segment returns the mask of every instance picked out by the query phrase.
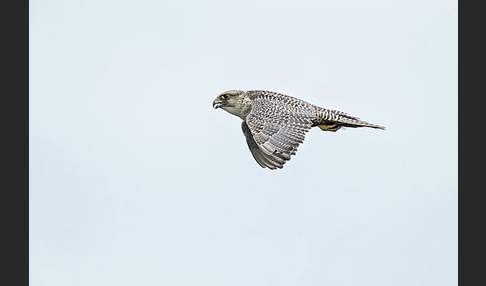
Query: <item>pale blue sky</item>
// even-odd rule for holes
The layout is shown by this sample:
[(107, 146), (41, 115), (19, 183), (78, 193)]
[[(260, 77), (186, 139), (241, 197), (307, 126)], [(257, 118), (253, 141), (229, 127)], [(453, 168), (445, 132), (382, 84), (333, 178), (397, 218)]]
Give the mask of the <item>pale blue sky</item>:
[[(30, 0), (30, 285), (104, 285), (405, 285), (457, 285), (457, 1), (356, 1), (140, 1), (111, 0), (74, 1)], [(272, 171), (258, 167), (247, 148), (238, 118), (210, 105), (217, 94), (228, 89), (267, 89), (289, 94), (320, 106), (344, 111), (370, 122), (386, 126), (388, 130), (348, 129), (334, 133), (311, 129), (296, 155), (282, 170)]]

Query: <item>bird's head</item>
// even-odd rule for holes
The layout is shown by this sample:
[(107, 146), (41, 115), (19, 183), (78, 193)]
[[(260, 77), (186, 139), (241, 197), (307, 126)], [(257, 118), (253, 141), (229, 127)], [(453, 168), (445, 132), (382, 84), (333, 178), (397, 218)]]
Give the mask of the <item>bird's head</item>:
[(231, 91), (226, 91), (218, 95), (214, 101), (213, 102), (213, 108), (217, 109), (218, 108), (226, 109), (228, 107), (232, 107), (237, 105), (239, 100), (239, 96), (243, 94), (244, 92), (245, 91), (237, 90), (229, 90)]
[(219, 94), (213, 102), (213, 108), (217, 109), (221, 108), (226, 111), (237, 116), (242, 117), (246, 111), (246, 103), (244, 99), (245, 91), (239, 90), (229, 90)]

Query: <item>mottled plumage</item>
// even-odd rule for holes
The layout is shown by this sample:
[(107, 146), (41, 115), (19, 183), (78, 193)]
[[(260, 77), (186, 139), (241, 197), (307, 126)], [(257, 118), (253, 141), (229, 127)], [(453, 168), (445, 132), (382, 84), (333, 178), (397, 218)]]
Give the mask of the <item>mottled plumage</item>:
[(316, 126), (325, 131), (336, 131), (342, 127), (367, 127), (381, 129), (386, 127), (368, 123), (346, 113), (339, 111), (322, 108), (299, 99), (272, 91), (254, 90), (243, 91), (239, 90), (231, 90), (221, 93), (213, 102), (213, 108), (221, 108), (243, 120), (242, 127), (249, 148), (254, 158), (261, 167), (273, 169), (280, 168), (296, 153), (298, 146), (305, 140), (305, 135), (311, 128)]

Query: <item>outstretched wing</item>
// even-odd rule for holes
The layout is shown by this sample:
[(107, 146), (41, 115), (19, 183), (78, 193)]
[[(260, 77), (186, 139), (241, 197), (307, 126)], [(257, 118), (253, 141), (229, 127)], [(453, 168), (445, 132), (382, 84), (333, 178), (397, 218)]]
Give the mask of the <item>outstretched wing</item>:
[[(291, 156), (295, 154), (299, 145), (304, 141), (306, 132), (309, 131), (312, 125), (312, 119), (316, 115), (313, 113), (296, 105), (289, 105), (276, 99), (263, 98), (261, 99), (254, 99), (252, 103), (252, 109), (246, 118), (246, 123), (242, 127), (246, 137), (248, 145), (253, 156), (258, 163), (263, 167), (268, 167), (272, 169), (278, 168), (282, 168), (286, 161), (290, 160)], [(252, 136), (246, 131), (245, 133), (246, 125)]]
[(286, 161), (286, 160), (280, 158), (274, 155), (269, 155), (263, 152), (255, 141), (247, 124), (243, 120), (242, 125), (242, 129), (245, 136), (249, 148), (254, 158), (259, 165), (264, 168), (267, 167), (271, 169), (282, 168)]

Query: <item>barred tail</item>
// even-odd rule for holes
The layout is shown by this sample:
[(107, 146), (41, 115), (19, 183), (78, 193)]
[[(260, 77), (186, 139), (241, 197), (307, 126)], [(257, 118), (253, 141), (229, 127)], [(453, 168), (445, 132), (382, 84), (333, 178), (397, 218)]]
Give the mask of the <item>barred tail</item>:
[(322, 108), (323, 109), (319, 110), (318, 118), (313, 126), (318, 126), (321, 130), (328, 131), (336, 131), (343, 127), (349, 127), (353, 128), (362, 127), (366, 127), (385, 130), (385, 127), (379, 125), (373, 124), (363, 121), (358, 118), (341, 111), (335, 110), (326, 109)]

